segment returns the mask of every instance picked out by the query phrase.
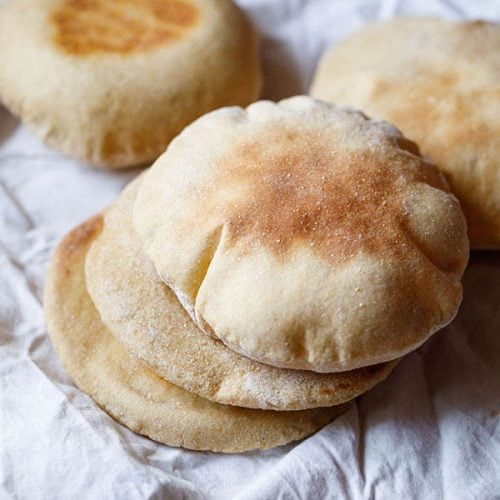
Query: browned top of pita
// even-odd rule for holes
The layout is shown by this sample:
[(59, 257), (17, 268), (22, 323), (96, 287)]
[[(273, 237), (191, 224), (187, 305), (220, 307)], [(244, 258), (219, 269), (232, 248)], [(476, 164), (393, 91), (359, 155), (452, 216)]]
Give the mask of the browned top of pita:
[(110, 53), (125, 54), (147, 51), (173, 42), (181, 38), (187, 30), (191, 30), (198, 21), (199, 13), (196, 7), (185, 0), (66, 0), (52, 13), (51, 20), (55, 29), (55, 43), (70, 54), (82, 56), (98, 53)]
[[(200, 198), (205, 218), (207, 211), (217, 218), (222, 217), (227, 235), (243, 253), (257, 245), (264, 245), (277, 256), (285, 258), (289, 250), (297, 243), (310, 246), (318, 255), (334, 263), (345, 262), (361, 252), (383, 256), (406, 254), (415, 247), (413, 234), (404, 230), (408, 216), (404, 201), (407, 184), (422, 182), (439, 189), (448, 190), (437, 171), (418, 156), (418, 147), (410, 141), (405, 140), (400, 151), (393, 149), (389, 157), (382, 157), (379, 151), (343, 152), (332, 145), (318, 145), (318, 141), (295, 137), (292, 131), (282, 131), (277, 134), (269, 132), (270, 142), (288, 144), (284, 151), (273, 151), (248, 141), (235, 148), (228, 160), (223, 160), (217, 172), (229, 190), (244, 193), (238, 204), (221, 201), (215, 182), (206, 187)], [(453, 272), (457, 269), (444, 269)]]

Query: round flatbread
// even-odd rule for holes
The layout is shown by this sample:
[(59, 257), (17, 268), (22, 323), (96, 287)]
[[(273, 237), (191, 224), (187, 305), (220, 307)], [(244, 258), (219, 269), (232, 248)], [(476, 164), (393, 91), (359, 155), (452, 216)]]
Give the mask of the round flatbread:
[(53, 257), (47, 278), (44, 303), (50, 337), (67, 371), (78, 387), (89, 394), (106, 411), (117, 420), (132, 430), (165, 444), (193, 449), (226, 452), (239, 452), (255, 449), (265, 449), (300, 439), (316, 431), (345, 410), (344, 406), (296, 412), (261, 411), (215, 404), (187, 392), (165, 381), (128, 353), (103, 324), (86, 290), (85, 284), (84, 263), (89, 246), (100, 231), (103, 218), (96, 216), (70, 232), (58, 247)]
[(133, 201), (140, 181), (136, 180), (128, 186), (115, 204), (106, 213), (103, 231), (92, 245), (86, 260), (86, 275), (88, 290), (104, 322), (117, 338), (136, 356), (142, 359), (159, 374), (174, 384), (215, 402), (253, 408), (281, 410), (295, 410), (339, 404), (354, 398), (387, 377), (394, 366), (394, 362), (345, 373), (329, 374), (279, 369), (253, 361), (234, 352), (218, 340), (202, 333), (192, 321), (171, 290), (160, 280), (151, 262), (147, 259), (133, 230), (131, 221)]
[(121, 168), (154, 160), (164, 151), (169, 141), (194, 119), (213, 109), (230, 104), (247, 104), (259, 97), (261, 78), (256, 34), (242, 12), (229, 0), (9, 0), (0, 9), (0, 99), (48, 144), (69, 155), (94, 165), (111, 168)]
[(324, 372), (340, 372), (395, 359), (420, 346), (429, 336), (447, 324), (455, 316), (462, 294), (460, 280), (469, 255), (464, 216), (439, 169), (418, 156), (418, 148), (387, 123), (372, 120), (350, 108), (341, 108), (305, 97), (296, 97), (277, 104), (264, 101), (242, 108), (226, 108), (206, 115), (184, 130), (145, 176), (134, 205), (134, 225), (145, 250), (162, 280), (172, 288), (187, 311), (203, 330), (218, 337), (231, 348), (255, 360), (275, 366)]
[(500, 25), (480, 21), (455, 23), (429, 18), (402, 18), (369, 25), (329, 50), (321, 60), (311, 90), (313, 96), (333, 102), (355, 106), (372, 116), (380, 117), (394, 123), (409, 138), (416, 141), (424, 154), (430, 156), (445, 173), (455, 194), (461, 202), (467, 221), (472, 248), (500, 248)]

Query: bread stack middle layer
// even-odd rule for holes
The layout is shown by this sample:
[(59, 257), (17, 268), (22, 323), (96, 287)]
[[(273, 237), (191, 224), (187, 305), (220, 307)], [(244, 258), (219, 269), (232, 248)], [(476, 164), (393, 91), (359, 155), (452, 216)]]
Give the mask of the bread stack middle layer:
[(322, 374), (310, 371), (282, 369), (254, 361), (233, 351), (216, 338), (204, 334), (191, 319), (173, 292), (159, 277), (152, 263), (146, 255), (132, 226), (132, 209), (137, 190), (141, 182), (141, 178), (129, 185), (105, 215), (103, 229), (91, 247), (86, 260), (86, 281), (89, 292), (104, 322), (117, 338), (137, 357), (142, 359), (164, 378), (188, 391), (215, 402), (252, 408), (280, 410), (297, 410), (335, 405), (351, 399), (364, 392), (388, 375), (394, 363), (383, 364), (349, 372)]

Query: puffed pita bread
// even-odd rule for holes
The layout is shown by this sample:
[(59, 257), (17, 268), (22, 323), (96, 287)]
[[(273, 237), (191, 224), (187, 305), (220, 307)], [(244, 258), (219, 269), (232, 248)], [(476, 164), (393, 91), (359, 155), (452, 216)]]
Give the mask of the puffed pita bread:
[(169, 288), (161, 281), (144, 253), (132, 228), (131, 218), (132, 206), (140, 179), (127, 187), (113, 206), (106, 212), (103, 230), (91, 247), (86, 262), (87, 287), (104, 322), (117, 338), (136, 356), (142, 359), (164, 378), (189, 391), (216, 402), (260, 409), (295, 410), (338, 404), (356, 397), (387, 377), (394, 366), (393, 362), (351, 372), (327, 375), (310, 372), (280, 369), (258, 363), (235, 353), (218, 340), (203, 334), (192, 321)]
[(134, 205), (134, 225), (145, 250), (163, 281), (168, 284), (199, 326), (245, 356), (274, 366), (335, 373), (396, 359), (421, 345), (430, 335), (452, 321), (463, 295), (460, 280), (469, 255), (465, 222), (460, 206), (437, 167), (418, 156), (418, 148), (387, 123), (372, 120), (350, 108), (342, 108), (305, 97), (295, 97), (277, 104), (264, 101), (252, 104), (247, 109), (227, 108), (207, 114), (185, 129), (145, 175)]
[(419, 144), (423, 153), (431, 157), (446, 174), (453, 191), (460, 201), (466, 216), (472, 248), (500, 248), (500, 26), (482, 21), (455, 23), (429, 18), (402, 18), (369, 25), (330, 49), (321, 60), (311, 90), (313, 96), (341, 104), (348, 104), (361, 109), (370, 115), (386, 119), (401, 129), (405, 135)]
[(256, 35), (248, 20), (231, 0), (62, 0), (9, 0), (0, 9), (0, 99), (48, 144), (63, 152), (93, 165), (111, 168), (121, 168), (154, 160), (164, 151), (169, 141), (193, 120), (210, 110), (229, 104), (247, 105), (258, 97), (261, 85), (261, 76)]
[(96, 216), (70, 232), (57, 249), (53, 257), (47, 279), (44, 302), (49, 335), (68, 373), (79, 388), (86, 392), (106, 411), (117, 420), (132, 430), (165, 444), (193, 449), (226, 452), (240, 452), (252, 449), (265, 449), (300, 439), (316, 431), (345, 410), (344, 406), (296, 412), (284, 412), (253, 410), (216, 404), (189, 393), (165, 381), (128, 353), (103, 324), (86, 290), (84, 268), (85, 256), (90, 245), (100, 230), (102, 221), (100, 216)]

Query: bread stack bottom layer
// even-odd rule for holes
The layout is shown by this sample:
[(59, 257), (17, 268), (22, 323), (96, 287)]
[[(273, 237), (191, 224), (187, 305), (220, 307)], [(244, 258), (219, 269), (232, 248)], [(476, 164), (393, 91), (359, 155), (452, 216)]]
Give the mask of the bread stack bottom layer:
[(96, 216), (70, 232), (56, 250), (49, 271), (44, 299), (49, 333), (56, 349), (67, 371), (78, 387), (93, 397), (97, 404), (117, 420), (135, 432), (172, 446), (180, 446), (191, 449), (230, 452), (269, 448), (303, 438), (325, 425), (345, 409), (341, 406), (293, 412), (264, 411), (217, 404), (190, 393), (162, 379), (143, 363), (129, 354), (104, 325), (86, 289), (84, 263), (89, 247), (101, 230), (103, 217)]

